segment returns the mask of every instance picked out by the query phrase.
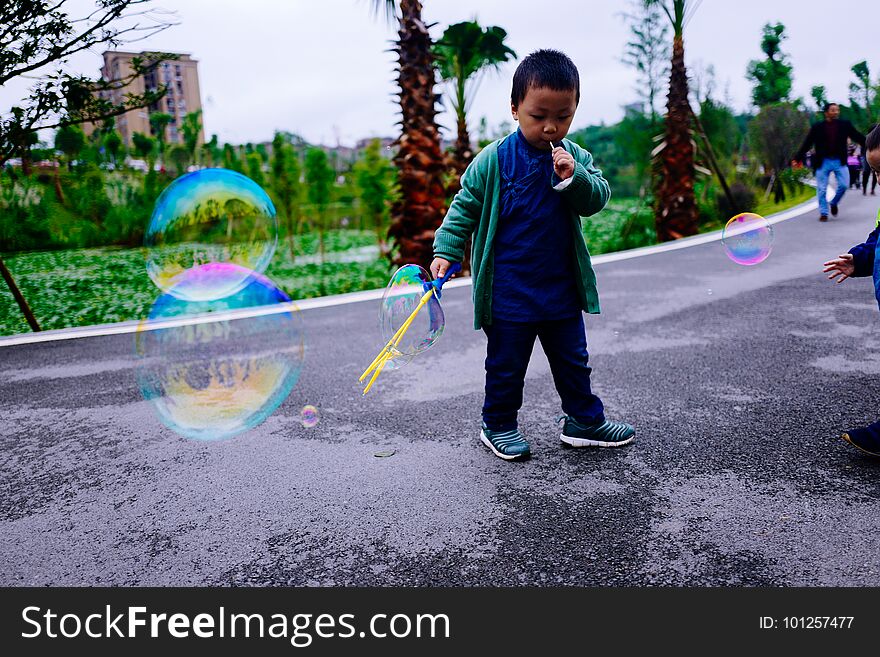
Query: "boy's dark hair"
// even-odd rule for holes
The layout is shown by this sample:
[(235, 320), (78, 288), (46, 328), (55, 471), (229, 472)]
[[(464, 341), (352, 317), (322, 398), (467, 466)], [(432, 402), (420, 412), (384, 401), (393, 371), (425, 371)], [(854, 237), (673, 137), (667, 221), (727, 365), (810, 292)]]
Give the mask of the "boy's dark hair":
[(870, 131), (866, 138), (866, 143), (865, 152), (874, 151), (880, 149), (880, 124), (878, 124)]
[(823, 112), (828, 112), (832, 106), (838, 106), (839, 108), (839, 104), (835, 102), (826, 102), (823, 108)]
[(579, 102), (580, 94), (579, 73), (571, 59), (561, 52), (550, 49), (542, 49), (529, 54), (518, 66), (513, 77), (511, 103), (516, 108), (525, 97), (529, 87), (543, 87), (558, 91), (574, 90), (576, 94), (576, 102)]

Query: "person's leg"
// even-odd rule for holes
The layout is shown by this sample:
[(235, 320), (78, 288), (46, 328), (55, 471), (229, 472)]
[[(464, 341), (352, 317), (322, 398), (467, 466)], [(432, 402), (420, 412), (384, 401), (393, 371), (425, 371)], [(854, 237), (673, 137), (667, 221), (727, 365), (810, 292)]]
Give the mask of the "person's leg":
[(827, 216), (829, 211), (827, 197), (827, 188), (830, 169), (829, 162), (826, 158), (816, 170), (816, 180), (817, 198), (819, 207), (820, 215)]
[(488, 429), (495, 431), (509, 431), (517, 428), (517, 415), (522, 403), (524, 380), (537, 332), (536, 326), (530, 323), (512, 322), (495, 319), (491, 325), (483, 327), (488, 339), (485, 365), (486, 373), (485, 398), (482, 414), (484, 423)]
[(872, 172), (866, 161), (864, 157), (862, 158), (861, 181), (861, 187), (863, 192), (863, 196), (867, 194), (867, 188), (869, 177), (871, 176)]
[(588, 365), (589, 358), (583, 318), (580, 314), (570, 319), (542, 322), (539, 326), (538, 335), (543, 349), (548, 359), (556, 388), (561, 398), (563, 412), (584, 424), (594, 424), (604, 421), (604, 409), (601, 399), (591, 391), (590, 379), (592, 368)]
[(849, 168), (844, 164), (839, 164), (834, 167), (836, 182), (836, 192), (829, 204), (833, 207), (839, 205), (849, 186)]
[(877, 174), (872, 171), (871, 174), (872, 181), (871, 190), (871, 195), (875, 195), (875, 191), (878, 183), (878, 179)]

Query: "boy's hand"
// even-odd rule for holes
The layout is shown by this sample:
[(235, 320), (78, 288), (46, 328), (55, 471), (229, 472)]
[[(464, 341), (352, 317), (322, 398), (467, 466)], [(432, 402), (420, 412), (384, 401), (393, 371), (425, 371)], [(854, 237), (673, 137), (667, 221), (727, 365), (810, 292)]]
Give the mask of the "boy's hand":
[(552, 151), (553, 164), (556, 175), (562, 180), (569, 178), (574, 174), (575, 168), (575, 161), (572, 155), (560, 146), (555, 146)]
[[(430, 271), (434, 279), (442, 278), (452, 263), (444, 258), (435, 257), (430, 266)], [(452, 276), (454, 279), (455, 275)]]
[(853, 260), (854, 260), (853, 254), (848, 253), (837, 256), (838, 258), (825, 262), (823, 272), (825, 273), (832, 272), (828, 277), (829, 281), (839, 277), (837, 281), (838, 284), (842, 282), (853, 275), (855, 269)]

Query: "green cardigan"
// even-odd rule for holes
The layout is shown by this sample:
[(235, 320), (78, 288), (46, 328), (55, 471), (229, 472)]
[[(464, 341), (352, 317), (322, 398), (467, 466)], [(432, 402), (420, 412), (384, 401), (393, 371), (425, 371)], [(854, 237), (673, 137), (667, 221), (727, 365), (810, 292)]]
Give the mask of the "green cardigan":
[[(467, 239), (472, 238), (471, 270), (473, 283), (474, 327), (478, 329), (492, 323), (491, 306), (494, 263), (492, 246), (498, 222), (500, 209), (500, 177), (497, 149), (501, 139), (485, 147), (468, 167), (461, 179), (462, 188), (455, 196), (440, 228), (436, 231), (433, 245), (434, 255), (453, 262), (461, 262)], [(576, 166), (572, 181), (561, 193), (570, 212), (572, 239), (574, 243), (579, 300), (583, 311), (597, 315), (600, 311), (595, 275), (581, 228), (581, 218), (595, 214), (604, 208), (610, 198), (610, 187), (599, 169), (593, 166), (593, 159), (589, 152), (567, 139), (562, 139), (563, 147), (575, 158)]]

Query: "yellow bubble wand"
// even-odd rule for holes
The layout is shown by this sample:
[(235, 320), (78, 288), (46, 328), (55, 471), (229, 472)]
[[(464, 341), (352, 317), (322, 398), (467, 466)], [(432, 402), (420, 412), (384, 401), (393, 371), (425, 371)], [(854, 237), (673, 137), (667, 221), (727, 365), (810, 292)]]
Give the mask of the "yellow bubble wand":
[(410, 315), (395, 333), (360, 377), (358, 382), (362, 382), (371, 372), (374, 372), (363, 392), (364, 395), (369, 391), (388, 361), (401, 354), (397, 348), (410, 326), (421, 309), (435, 293), (439, 301), (441, 295), (440, 290), (445, 283), (453, 274), (461, 269), (460, 263), (453, 263), (443, 277), (428, 284), (429, 288), (422, 297), (419, 303)]

